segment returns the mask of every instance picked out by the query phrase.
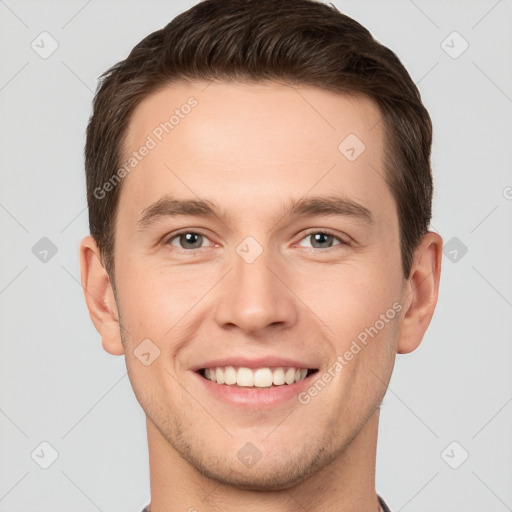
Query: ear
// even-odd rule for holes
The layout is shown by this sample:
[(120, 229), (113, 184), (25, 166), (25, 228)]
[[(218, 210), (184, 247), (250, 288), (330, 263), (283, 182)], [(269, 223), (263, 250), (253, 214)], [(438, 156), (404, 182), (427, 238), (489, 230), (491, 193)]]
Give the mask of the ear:
[(405, 311), (400, 332), (397, 348), (397, 353), (403, 354), (411, 352), (419, 346), (432, 318), (437, 302), (440, 278), (443, 240), (440, 235), (434, 232), (428, 232), (423, 238), (420, 244), (414, 253), (411, 271), (404, 290), (403, 301)]
[(124, 351), (120, 333), (119, 316), (111, 282), (103, 264), (100, 251), (93, 237), (87, 236), (81, 241), (80, 250), (81, 280), (86, 302), (92, 322), (102, 338), (103, 348), (112, 355), (122, 355)]

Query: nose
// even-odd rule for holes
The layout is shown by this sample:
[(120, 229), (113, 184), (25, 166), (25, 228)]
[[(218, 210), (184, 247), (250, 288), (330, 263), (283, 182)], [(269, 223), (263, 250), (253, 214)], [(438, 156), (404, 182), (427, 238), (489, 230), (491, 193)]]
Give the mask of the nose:
[(283, 264), (271, 256), (268, 251), (264, 251), (255, 261), (249, 263), (235, 253), (233, 259), (233, 267), (223, 281), (215, 315), (218, 325), (224, 328), (232, 328), (237, 327), (246, 333), (257, 334), (269, 329), (288, 328), (297, 322), (297, 300), (290, 286), (288, 275)]

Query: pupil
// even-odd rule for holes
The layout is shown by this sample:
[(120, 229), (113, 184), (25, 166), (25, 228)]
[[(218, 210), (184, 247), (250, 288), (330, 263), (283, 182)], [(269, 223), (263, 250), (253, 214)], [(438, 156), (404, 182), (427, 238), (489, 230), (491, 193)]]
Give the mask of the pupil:
[[(201, 247), (201, 236), (203, 236), (196, 233), (186, 233), (181, 235), (181, 240), (183, 243), (183, 245), (190, 244), (194, 246), (192, 248)], [(191, 247), (185, 247), (187, 248), (191, 248)], [(195, 238), (195, 243), (194, 241)]]
[[(326, 238), (329, 240), (333, 236), (325, 233), (316, 233), (312, 236), (314, 237), (314, 241), (313, 246), (316, 247), (318, 246), (314, 244), (325, 244), (326, 242)], [(327, 245), (330, 246), (331, 244)]]

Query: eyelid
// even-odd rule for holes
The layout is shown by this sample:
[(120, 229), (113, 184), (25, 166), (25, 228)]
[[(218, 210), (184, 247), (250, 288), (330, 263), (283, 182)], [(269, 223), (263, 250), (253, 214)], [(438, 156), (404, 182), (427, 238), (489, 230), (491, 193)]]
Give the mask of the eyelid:
[[(211, 248), (212, 246), (217, 244), (211, 240), (209, 236), (200, 228), (185, 228), (183, 229), (165, 236), (162, 240), (162, 245), (171, 245), (170, 242), (181, 235), (189, 233), (194, 233), (202, 236), (211, 242), (213, 245), (206, 247), (201, 247), (194, 249), (184, 249), (180, 247), (172, 246), (176, 249), (186, 252), (193, 252), (199, 249), (204, 249)], [(339, 245), (351, 245), (351, 241), (344, 240), (341, 236), (336, 234), (328, 229), (316, 228), (312, 228), (301, 235), (301, 236), (294, 245), (297, 244), (312, 234), (321, 233), (331, 236), (339, 241), (340, 243), (328, 248), (317, 248), (313, 247), (309, 249), (319, 250), (323, 252)], [(346, 235), (349, 239), (348, 235)]]
[[(216, 245), (204, 231), (199, 228), (187, 228), (168, 234), (162, 238), (162, 245), (171, 245), (170, 242), (181, 235), (184, 234), (192, 233), (200, 235), (209, 240), (213, 245), (211, 246)], [(171, 246), (178, 250), (189, 252), (197, 251), (197, 249), (184, 249), (180, 247)], [(200, 247), (199, 249), (205, 249), (209, 247)]]
[[(302, 241), (305, 238), (313, 234), (318, 233), (329, 235), (338, 240), (341, 243), (336, 245), (325, 249), (316, 248), (312, 247), (311, 249), (319, 250), (323, 252), (339, 245), (351, 245), (351, 241), (344, 240), (341, 236), (328, 229), (322, 228), (313, 228), (302, 234), (301, 238), (299, 239), (297, 243)], [(348, 235), (346, 235), (349, 239)]]

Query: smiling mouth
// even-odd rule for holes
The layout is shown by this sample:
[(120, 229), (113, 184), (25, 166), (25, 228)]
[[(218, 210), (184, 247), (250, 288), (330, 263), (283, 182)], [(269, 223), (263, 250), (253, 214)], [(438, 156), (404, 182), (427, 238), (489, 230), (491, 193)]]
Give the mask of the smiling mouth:
[(253, 369), (242, 367), (225, 366), (227, 367), (205, 368), (196, 371), (205, 379), (221, 385), (225, 385), (230, 387), (245, 388), (267, 389), (287, 385), (292, 385), (305, 379), (319, 371), (318, 369), (311, 369), (287, 367), (263, 368)]

